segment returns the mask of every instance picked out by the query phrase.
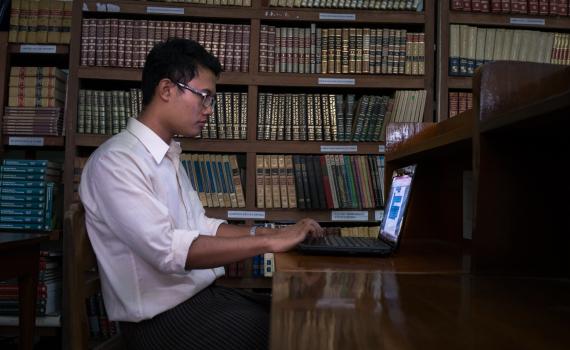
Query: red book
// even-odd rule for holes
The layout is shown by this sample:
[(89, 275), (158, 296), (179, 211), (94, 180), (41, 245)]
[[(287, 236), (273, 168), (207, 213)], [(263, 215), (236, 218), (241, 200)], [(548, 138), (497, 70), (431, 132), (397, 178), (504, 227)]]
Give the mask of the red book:
[(558, 0), (559, 2), (558, 11), (559, 9), (559, 15), (564, 16), (568, 16), (568, 0)]
[(534, 15), (540, 14), (539, 13), (539, 0), (528, 0), (528, 13)]
[(451, 10), (458, 11), (462, 10), (463, 8), (463, 0), (452, 0), (451, 3)]

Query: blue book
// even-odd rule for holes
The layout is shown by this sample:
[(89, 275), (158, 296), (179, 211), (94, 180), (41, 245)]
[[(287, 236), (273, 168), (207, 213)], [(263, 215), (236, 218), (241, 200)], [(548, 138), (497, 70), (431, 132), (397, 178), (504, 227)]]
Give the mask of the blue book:
[(16, 159), (4, 159), (1, 164), (5, 166), (31, 167), (45, 167), (57, 169), (61, 169), (62, 165), (59, 163), (48, 160), (38, 160)]
[(44, 202), (45, 198), (45, 195), (36, 195), (14, 194), (4, 194), (0, 193), (0, 201), (6, 201), (27, 202)]
[(41, 195), (45, 194), (45, 189), (43, 188), (30, 188), (12, 187), (8, 187), (0, 186), (0, 193), (5, 194), (12, 194), (33, 195)]
[(45, 225), (41, 224), (37, 224), (17, 223), (8, 223), (0, 222), (0, 230), (43, 230)]
[(14, 201), (2, 201), (4, 200), (0, 201), (0, 208), (21, 209), (41, 209), (45, 208), (45, 202), (36, 202)]
[(3, 187), (19, 187), (17, 188), (23, 187), (28, 188), (32, 187), (43, 188), (45, 187), (45, 181), (38, 181), (18, 180), (0, 180), (0, 186)]
[(8, 208), (1, 208), (0, 206), (0, 215), (5, 216), (44, 216), (44, 210), (42, 209), (30, 209)]

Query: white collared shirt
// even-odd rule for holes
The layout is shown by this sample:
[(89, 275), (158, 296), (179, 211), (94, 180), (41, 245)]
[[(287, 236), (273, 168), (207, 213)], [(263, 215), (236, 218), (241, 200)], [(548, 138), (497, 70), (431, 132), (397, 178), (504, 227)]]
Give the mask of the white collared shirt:
[(184, 170), (177, 171), (172, 160), (167, 157), (167, 152), (178, 157), (181, 151), (179, 144), (173, 141), (169, 146), (150, 129), (135, 119), (130, 118), (126, 130), (108, 140), (92, 154), (83, 171), (79, 191), (81, 199), (86, 211), (86, 225), (91, 243), (97, 256), (105, 306), (110, 320), (135, 322), (150, 318), (181, 303), (211, 284), (216, 278), (224, 274), (223, 268), (185, 270), (185, 264), (190, 245), (200, 235), (215, 235), (220, 224), (225, 221), (206, 217), (204, 209)]

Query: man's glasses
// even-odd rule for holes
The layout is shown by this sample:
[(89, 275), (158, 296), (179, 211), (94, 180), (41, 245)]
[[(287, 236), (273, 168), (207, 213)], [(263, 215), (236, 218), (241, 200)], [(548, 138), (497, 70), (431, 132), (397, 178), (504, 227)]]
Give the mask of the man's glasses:
[(189, 91), (193, 93), (202, 97), (202, 106), (205, 108), (212, 107), (210, 108), (214, 109), (216, 102), (216, 96), (203, 91), (201, 91), (193, 87), (186, 84), (180, 82), (176, 82), (177, 85), (181, 88)]

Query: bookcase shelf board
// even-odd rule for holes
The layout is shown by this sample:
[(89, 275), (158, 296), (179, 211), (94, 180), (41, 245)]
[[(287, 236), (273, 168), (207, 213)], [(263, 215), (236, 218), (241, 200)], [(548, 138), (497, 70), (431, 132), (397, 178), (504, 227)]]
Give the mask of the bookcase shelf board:
[[(79, 67), (78, 78), (82, 79), (105, 80), (112, 80), (127, 81), (140, 82), (142, 75), (142, 69), (130, 68), (100, 67)], [(218, 84), (232, 85), (249, 85), (254, 83), (254, 79), (247, 73), (222, 72), (218, 81)]]
[(472, 78), (470, 77), (448, 77), (448, 88), (451, 89), (467, 89), (471, 90), (472, 88)]
[[(570, 18), (566, 17), (533, 16), (517, 14), (495, 14), (473, 13), (465, 13), (449, 10), (449, 22), (459, 24), (471, 24), (475, 25), (503, 27), (519, 28), (548, 29), (568, 29), (570, 26)], [(518, 19), (529, 20), (529, 24), (512, 24), (512, 18)], [(540, 24), (531, 24), (538, 19), (539, 20), (544, 20), (544, 25)]]
[(86, 0), (83, 7), (85, 13), (109, 13), (111, 14), (116, 13), (133, 15), (156, 16), (163, 16), (167, 15), (178, 19), (191, 17), (202, 18), (242, 19), (249, 19), (256, 14), (259, 16), (258, 12), (254, 8), (234, 6), (220, 6), (192, 4), (143, 1), (132, 2), (122, 1), (117, 1), (109, 4), (115, 6), (111, 10), (107, 10), (106, 2), (102, 5), (100, 1)]
[(40, 136), (34, 135), (36, 136), (16, 135), (2, 135), (3, 145), (10, 147), (10, 137), (24, 137), (43, 138), (43, 146), (24, 146), (27, 147), (63, 147), (65, 143), (65, 136)]
[[(338, 22), (344, 16), (353, 16), (346, 22), (355, 23), (375, 23), (390, 24), (394, 23), (421, 24), (425, 24), (425, 16), (423, 12), (385, 11), (348, 9), (329, 9), (325, 8), (313, 9), (285, 8), (262, 8), (260, 11), (260, 20), (267, 20), (304, 21), (318, 21), (322, 23)], [(324, 15), (330, 20), (323, 19)]]
[(408, 89), (420, 89), (425, 87), (426, 83), (424, 77), (412, 76), (369, 75), (327, 74), (304, 74), (282, 73), (260, 73), (255, 79), (256, 85), (274, 86), (277, 77), (281, 86), (325, 87), (340, 87), (345, 88), (349, 87), (366, 88), (385, 88)]
[[(310, 210), (288, 209), (263, 209), (247, 206), (249, 207), (236, 209), (220, 208), (206, 208), (207, 215), (228, 220), (236, 220), (228, 217), (228, 210), (239, 210), (259, 212), (262, 212), (266, 215), (264, 221), (291, 222), (297, 221), (306, 217), (310, 217), (320, 222), (332, 223), (342, 221), (332, 221), (332, 216), (333, 210)], [(362, 211), (367, 212), (368, 220), (364, 221), (353, 221), (365, 223), (376, 222), (375, 215), (376, 210), (364, 209), (340, 209), (337, 211)]]
[[(29, 54), (46, 54), (44, 50), (44, 52), (37, 49), (33, 52), (27, 52), (25, 46), (32, 46), (23, 44), (8, 44), (8, 52), (12, 54), (22, 53), (22, 51), (25, 51)], [(33, 46), (38, 46), (43, 47), (49, 46), (55, 48), (54, 52), (47, 53), (48, 54), (65, 55), (69, 55), (69, 45), (60, 44), (54, 45), (33, 45)]]

